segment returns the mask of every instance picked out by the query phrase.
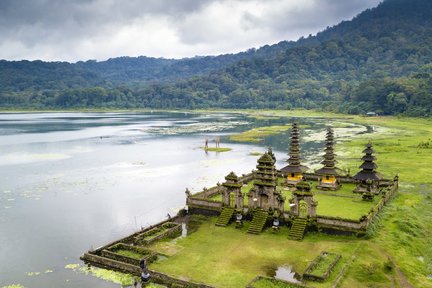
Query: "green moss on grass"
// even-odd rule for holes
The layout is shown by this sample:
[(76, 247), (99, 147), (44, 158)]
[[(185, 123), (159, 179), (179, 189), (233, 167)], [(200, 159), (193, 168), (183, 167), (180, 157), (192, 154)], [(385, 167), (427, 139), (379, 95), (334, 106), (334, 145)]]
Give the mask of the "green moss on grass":
[(135, 259), (142, 259), (144, 255), (134, 251), (128, 250), (124, 250), (120, 249), (122, 250), (117, 250), (114, 252), (123, 256), (129, 257)]

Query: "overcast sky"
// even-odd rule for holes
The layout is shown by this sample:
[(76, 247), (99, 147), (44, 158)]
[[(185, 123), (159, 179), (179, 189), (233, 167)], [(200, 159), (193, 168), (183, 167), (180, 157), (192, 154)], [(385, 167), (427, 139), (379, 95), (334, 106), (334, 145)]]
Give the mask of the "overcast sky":
[(332, 26), (343, 20), (348, 20), (365, 9), (375, 7), (381, 0), (186, 0), (0, 0), (0, 59), (15, 60), (27, 59), (31, 60), (40, 59), (48, 61), (75, 61), (92, 59), (105, 60), (111, 57), (126, 56), (146, 56), (172, 58), (192, 57), (196, 55), (213, 55), (238, 52), (285, 40), (296, 40), (300, 37), (314, 34), (328, 26)]

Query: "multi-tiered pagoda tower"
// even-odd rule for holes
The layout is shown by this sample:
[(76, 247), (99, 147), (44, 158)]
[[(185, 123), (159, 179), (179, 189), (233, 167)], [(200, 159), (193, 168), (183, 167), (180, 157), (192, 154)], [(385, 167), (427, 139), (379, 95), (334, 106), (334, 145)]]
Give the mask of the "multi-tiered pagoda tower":
[(293, 123), (291, 133), (291, 137), (289, 153), (288, 165), (281, 169), (281, 172), (287, 176), (287, 182), (286, 180), (288, 186), (294, 186), (303, 179), (303, 175), (309, 168), (301, 164), (300, 159), (301, 159), (300, 155), (299, 134), (299, 129), (297, 123)]
[(320, 176), (317, 187), (320, 189), (329, 190), (335, 190), (339, 188), (339, 184), (336, 177), (339, 173), (338, 174), (339, 169), (336, 166), (336, 162), (334, 150), (334, 133), (331, 127), (327, 128), (325, 150), (324, 159), (321, 163), (323, 167), (314, 172)]
[(376, 163), (375, 164), (376, 157), (373, 155), (374, 151), (372, 148), (373, 144), (369, 142), (363, 152), (365, 154), (362, 158), (363, 163), (360, 167), (362, 170), (352, 177), (358, 182), (358, 184), (353, 192), (358, 193), (363, 193), (363, 199), (371, 199), (374, 194), (378, 193), (379, 187), (379, 183), (384, 177), (378, 172), (376, 170), (378, 167)]
[(275, 160), (267, 152), (258, 159), (257, 170), (255, 171), (254, 182), (254, 187), (250, 191), (248, 195), (248, 207), (260, 208), (264, 210), (274, 209), (278, 209), (283, 212), (283, 206), (284, 200), (282, 196), (276, 190), (277, 172), (275, 166)]

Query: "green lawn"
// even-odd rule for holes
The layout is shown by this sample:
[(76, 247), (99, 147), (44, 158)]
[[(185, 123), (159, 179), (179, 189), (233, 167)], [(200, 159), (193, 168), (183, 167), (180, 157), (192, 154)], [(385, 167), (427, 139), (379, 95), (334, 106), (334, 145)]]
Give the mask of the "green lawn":
[[(310, 234), (302, 241), (292, 241), (287, 239), (288, 229), (284, 227), (277, 233), (273, 233), (270, 228), (259, 235), (253, 235), (246, 233), (249, 224), (247, 221), (242, 229), (237, 229), (232, 225), (225, 227), (219, 227), (215, 226), (216, 217), (212, 217), (204, 220), (198, 230), (186, 237), (158, 242), (148, 247), (169, 256), (150, 264), (150, 268), (180, 278), (208, 284), (216, 287), (233, 288), (244, 287), (258, 275), (267, 276), (279, 266), (290, 266), (298, 273), (302, 274), (307, 267), (322, 251), (326, 251), (341, 254), (342, 258), (336, 266), (328, 279), (325, 283), (308, 282), (314, 287), (329, 287), (329, 283), (333, 282), (359, 245), (367, 244), (368, 240), (363, 240), (352, 237), (317, 234)], [(388, 287), (391, 276), (382, 271), (375, 271), (384, 280), (384, 286), (379, 285), (375, 287)], [(349, 286), (343, 287), (361, 287), (362, 278), (349, 279)], [(374, 260), (383, 262), (387, 259), (377, 254)]]

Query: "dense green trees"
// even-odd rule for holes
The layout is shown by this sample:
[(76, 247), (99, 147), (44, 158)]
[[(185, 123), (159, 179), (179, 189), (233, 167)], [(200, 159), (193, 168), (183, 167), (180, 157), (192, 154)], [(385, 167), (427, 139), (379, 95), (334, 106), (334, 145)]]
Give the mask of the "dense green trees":
[(432, 2), (427, 0), (387, 0), (374, 9), (368, 9), (350, 21), (345, 21), (312, 37), (302, 38), (295, 42), (283, 42), (238, 54), (177, 60), (142, 57), (133, 58), (123, 57), (100, 62), (90, 61), (72, 64), (63, 62), (53, 63), (21, 61), (17, 62), (0, 61), (0, 107), (73, 108), (87, 107), (152, 108), (276, 108), (287, 109), (300, 107), (352, 113), (364, 113), (370, 111), (385, 114), (429, 115), (432, 109)]

